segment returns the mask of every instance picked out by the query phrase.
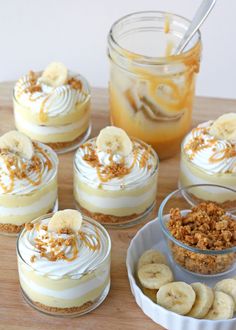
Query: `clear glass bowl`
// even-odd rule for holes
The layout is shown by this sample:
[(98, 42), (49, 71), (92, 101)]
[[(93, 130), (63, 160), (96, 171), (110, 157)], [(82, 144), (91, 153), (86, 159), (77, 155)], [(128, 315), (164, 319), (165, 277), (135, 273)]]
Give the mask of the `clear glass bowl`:
[[(21, 290), (24, 298), (30, 306), (43, 313), (50, 315), (62, 317), (76, 317), (88, 313), (100, 305), (104, 300), (108, 294), (110, 287), (110, 268), (111, 246), (110, 236), (103, 226), (93, 220), (83, 217), (84, 225), (91, 225), (94, 229), (95, 233), (101, 237), (101, 245), (98, 252), (101, 251), (101, 246), (105, 246), (100, 259), (95, 258), (93, 263), (87, 267), (86, 271), (79, 272), (79, 265), (73, 264), (71, 273), (69, 268), (68, 272), (62, 271), (55, 261), (50, 264), (36, 266), (28, 261), (29, 255), (35, 253), (33, 245), (21, 243), (25, 233), (25, 229), (22, 230), (18, 237), (17, 244), (17, 252), (18, 270)], [(38, 218), (30, 223), (39, 223), (44, 220), (49, 218), (54, 214), (52, 213)], [(78, 268), (78, 272), (73, 271), (74, 267)], [(92, 249), (92, 257), (95, 252)], [(67, 266), (70, 267), (69, 261)], [(88, 254), (85, 258), (89, 258)], [(41, 262), (45, 261), (42, 258)]]
[[(201, 184), (181, 188), (168, 195), (163, 201), (160, 206), (158, 215), (162, 231), (163, 232), (169, 253), (173, 261), (184, 270), (195, 274), (209, 276), (217, 275), (229, 272), (235, 268), (236, 262), (236, 246), (229, 248), (220, 250), (204, 249), (197, 248), (193, 246), (188, 245), (177, 239), (172, 235), (168, 227), (168, 222), (170, 218), (170, 210), (173, 208), (178, 208), (183, 216), (189, 212), (191, 208), (196, 206), (202, 202), (212, 202), (211, 196), (215, 196), (211, 193), (216, 189), (222, 192), (221, 193), (232, 197), (227, 201), (218, 205), (223, 208), (232, 219), (236, 221), (236, 190), (222, 186), (216, 185)], [(207, 200), (200, 199), (198, 194), (200, 189), (210, 189), (209, 197)]]

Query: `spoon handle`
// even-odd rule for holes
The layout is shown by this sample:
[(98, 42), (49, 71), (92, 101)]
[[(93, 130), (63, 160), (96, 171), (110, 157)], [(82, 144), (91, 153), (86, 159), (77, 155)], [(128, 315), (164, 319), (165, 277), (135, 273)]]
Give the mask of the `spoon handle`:
[(216, 2), (216, 0), (203, 0), (194, 17), (188, 29), (183, 38), (180, 42), (175, 51), (176, 55), (181, 53), (184, 49), (193, 36), (205, 20), (213, 8)]

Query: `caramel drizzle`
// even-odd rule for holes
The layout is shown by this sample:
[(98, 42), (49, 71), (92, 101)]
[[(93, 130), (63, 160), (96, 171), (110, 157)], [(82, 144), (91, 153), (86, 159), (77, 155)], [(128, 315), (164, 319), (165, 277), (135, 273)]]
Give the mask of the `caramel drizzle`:
[[(14, 188), (15, 180), (17, 179), (21, 180), (24, 179), (28, 181), (32, 186), (37, 186), (41, 184), (42, 180), (42, 173), (40, 165), (41, 164), (40, 159), (36, 154), (32, 158), (32, 163), (28, 170), (31, 174), (31, 172), (36, 172), (37, 176), (36, 180), (35, 181), (30, 178), (27, 174), (26, 169), (27, 171), (27, 167), (25, 163), (16, 155), (9, 157), (6, 154), (6, 157), (4, 157), (5, 164), (9, 173), (10, 184), (7, 187), (0, 179), (0, 185), (4, 192), (7, 193), (12, 192)], [(45, 157), (46, 161), (46, 165), (50, 171), (52, 167), (52, 163), (47, 155), (43, 149), (34, 143), (34, 148), (40, 152)], [(1, 175), (0, 178), (1, 180)]]
[[(35, 92), (42, 92), (42, 88), (41, 85), (37, 84), (37, 75), (34, 71), (29, 71), (28, 75), (29, 77), (29, 86), (23, 89), (18, 93), (18, 97), (19, 97), (24, 93), (29, 93), (31, 94), (29, 98), (30, 101), (34, 102), (39, 99), (43, 97), (43, 95), (39, 95), (39, 96), (33, 99), (32, 97)], [(40, 108), (39, 115), (39, 119), (42, 123), (47, 122), (48, 118), (46, 111), (46, 104), (53, 94), (55, 92), (53, 91), (47, 95), (43, 101)], [(75, 77), (70, 77), (66, 83), (71, 86), (71, 88), (76, 90), (77, 91), (82, 92), (82, 88), (83, 86), (81, 81), (76, 79)], [(86, 97), (87, 95), (88, 94), (84, 93)]]
[[(34, 227), (38, 232), (41, 228), (46, 231), (45, 235), (42, 235), (42, 239), (37, 237), (33, 240), (36, 242), (35, 246), (40, 252), (40, 257), (43, 257), (52, 262), (60, 260), (64, 260), (70, 262), (74, 260), (78, 257), (79, 251), (76, 236), (72, 235), (66, 239), (61, 237), (58, 238), (52, 237), (49, 239), (48, 231), (47, 233), (48, 227), (45, 225), (41, 225), (41, 227), (39, 223), (35, 224), (29, 223), (25, 224), (26, 231), (31, 231)], [(94, 225), (95, 233), (97, 234), (88, 234), (82, 231), (78, 232), (80, 239), (91, 251), (95, 251), (100, 250), (101, 246), (100, 238), (99, 233), (96, 227)], [(63, 245), (67, 246), (72, 248), (72, 257), (67, 257), (64, 251), (60, 251)], [(31, 258), (31, 262), (35, 262), (37, 257), (34, 254)], [(96, 244), (92, 244), (90, 241), (94, 242), (94, 237), (96, 240)], [(48, 248), (50, 248), (51, 252), (47, 252)], [(49, 240), (46, 242), (43, 240)]]
[[(192, 130), (193, 135), (200, 130), (202, 131), (202, 134), (193, 138), (185, 147), (184, 150), (186, 151), (191, 150), (193, 154), (188, 157), (191, 159), (195, 158), (196, 153), (204, 149), (212, 147), (214, 152), (214, 147), (217, 143), (217, 139), (213, 138), (206, 143), (205, 144), (204, 136), (207, 132), (207, 128), (203, 129), (198, 127)], [(216, 151), (212, 154), (209, 159), (210, 162), (215, 163), (222, 161), (222, 160), (231, 158), (236, 157), (236, 149), (234, 145), (229, 145), (231, 146), (226, 146), (226, 148), (222, 150)]]
[[(135, 147), (133, 151), (133, 159), (132, 163), (130, 167), (126, 167), (124, 160), (120, 163), (116, 163), (112, 160), (112, 156), (111, 153), (109, 159), (111, 163), (112, 164), (104, 166), (100, 163), (97, 155), (91, 144), (86, 144), (81, 147), (83, 148), (87, 147), (89, 151), (88, 152), (88, 153), (83, 156), (83, 159), (91, 165), (91, 166), (96, 168), (97, 174), (100, 181), (105, 183), (109, 181), (114, 178), (121, 178), (125, 176), (131, 172), (134, 167), (138, 157), (138, 152), (139, 148)], [(143, 153), (139, 164), (140, 168), (144, 168), (146, 165), (150, 155), (151, 151), (151, 146), (148, 146)]]

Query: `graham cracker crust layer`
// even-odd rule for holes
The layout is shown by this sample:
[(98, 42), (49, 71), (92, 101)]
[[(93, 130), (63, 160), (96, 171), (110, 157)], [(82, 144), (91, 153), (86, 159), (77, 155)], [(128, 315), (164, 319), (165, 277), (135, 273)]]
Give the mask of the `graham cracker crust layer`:
[(57, 151), (63, 150), (75, 146), (73, 145), (77, 146), (81, 141), (83, 141), (85, 136), (87, 132), (87, 130), (78, 137), (74, 140), (66, 142), (61, 142), (49, 143), (45, 143), (49, 146), (54, 150)]
[(77, 202), (79, 209), (80, 209), (82, 213), (95, 220), (103, 224), (119, 224), (128, 223), (137, 218), (137, 217), (141, 217), (145, 212), (140, 214), (133, 214), (129, 216), (120, 216), (122, 217), (111, 215), (103, 214), (101, 213), (91, 212), (84, 208), (79, 204)]
[[(10, 224), (8, 223), (4, 224), (0, 223), (0, 233), (9, 234), (17, 234), (21, 231), (25, 224), (19, 225)], [(47, 212), (48, 213), (49, 213), (53, 212), (53, 208)]]
[(0, 232), (4, 233), (13, 234), (18, 234), (21, 230), (23, 228), (24, 224), (23, 225), (19, 225), (18, 227), (18, 225), (8, 224), (1, 224), (0, 222)]
[(77, 307), (63, 308), (48, 306), (38, 302), (32, 301), (32, 304), (36, 306), (38, 309), (46, 311), (46, 312), (62, 314), (73, 314), (82, 312), (86, 310), (91, 306), (93, 305), (93, 302), (91, 301), (85, 303), (81, 306)]

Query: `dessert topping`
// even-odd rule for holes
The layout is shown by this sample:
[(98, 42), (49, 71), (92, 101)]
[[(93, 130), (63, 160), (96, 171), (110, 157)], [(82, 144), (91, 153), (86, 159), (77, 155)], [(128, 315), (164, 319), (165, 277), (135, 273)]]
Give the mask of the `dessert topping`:
[(133, 147), (132, 141), (130, 139), (126, 132), (120, 128), (111, 126), (109, 126), (101, 130), (96, 140), (96, 144), (98, 151), (101, 151), (112, 154), (112, 155), (117, 154), (124, 157), (128, 156), (132, 151)]
[(48, 65), (42, 74), (42, 75), (40, 78), (40, 82), (41, 82), (52, 87), (58, 87), (63, 85), (67, 82), (68, 76), (68, 72), (67, 67), (63, 64), (59, 62), (52, 62), (52, 63)]
[(225, 210), (216, 204), (211, 202), (203, 202), (192, 208), (192, 210), (183, 216), (178, 208), (170, 210), (170, 218), (168, 224), (168, 228), (173, 236), (178, 240), (187, 245), (205, 250), (222, 250), (236, 246), (236, 221), (231, 218), (226, 212)]
[(224, 139), (229, 141), (231, 140), (236, 141), (236, 113), (228, 113), (221, 116), (216, 120), (214, 122), (210, 128), (209, 132), (210, 134), (218, 139)]
[(50, 220), (48, 224), (48, 231), (53, 232), (70, 234), (69, 233), (77, 232), (80, 230), (82, 223), (82, 217), (80, 212), (79, 212), (75, 210), (67, 209), (65, 210), (59, 211), (54, 214)]
[(2, 152), (6, 151), (8, 152), (9, 151), (16, 154), (17, 155), (28, 160), (32, 159), (32, 158), (34, 154), (34, 149), (32, 141), (27, 136), (20, 132), (16, 131), (10, 131), (0, 137), (0, 151)]

